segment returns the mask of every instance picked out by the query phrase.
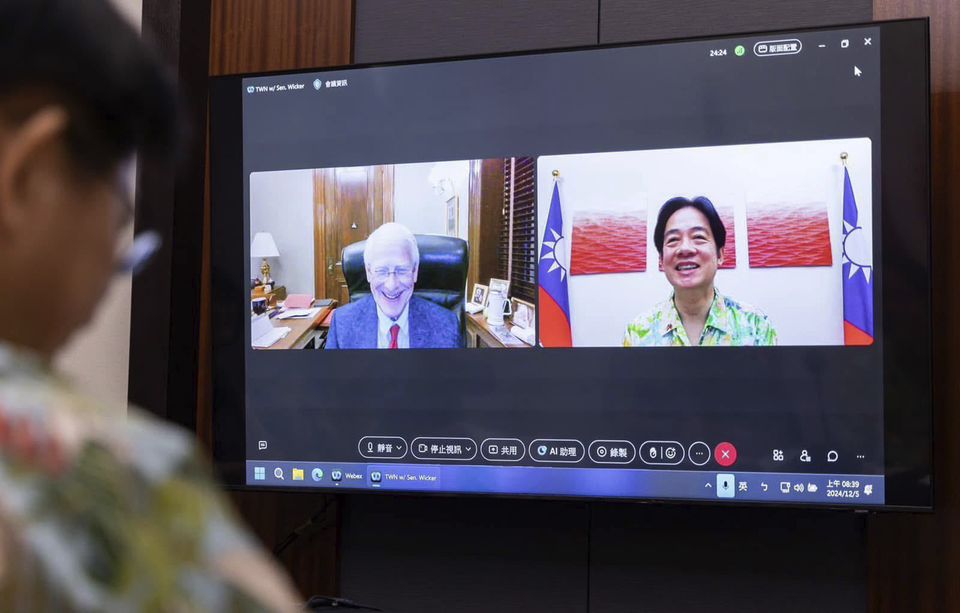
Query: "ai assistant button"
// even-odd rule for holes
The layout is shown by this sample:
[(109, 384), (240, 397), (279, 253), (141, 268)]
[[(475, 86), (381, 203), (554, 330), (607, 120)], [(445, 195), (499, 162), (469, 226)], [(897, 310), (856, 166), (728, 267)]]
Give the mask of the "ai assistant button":
[(585, 453), (584, 445), (579, 440), (563, 439), (536, 439), (530, 443), (529, 448), (530, 457), (536, 462), (547, 463), (578, 463), (583, 460)]
[(721, 442), (714, 448), (714, 457), (716, 462), (721, 466), (726, 467), (731, 466), (737, 461), (737, 451), (734, 445), (728, 442)]

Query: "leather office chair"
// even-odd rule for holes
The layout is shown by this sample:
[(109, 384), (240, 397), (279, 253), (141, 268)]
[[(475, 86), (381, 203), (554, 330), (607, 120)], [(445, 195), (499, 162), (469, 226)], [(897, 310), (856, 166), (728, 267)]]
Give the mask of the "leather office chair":
[[(463, 335), (465, 327), (464, 303), (468, 264), (468, 247), (466, 242), (460, 238), (432, 235), (415, 235), (420, 256), (418, 278), (414, 291), (414, 295), (449, 309), (456, 314)], [(363, 253), (366, 241), (360, 241), (345, 247), (342, 256), (342, 268), (351, 301), (371, 294), (363, 259)]]

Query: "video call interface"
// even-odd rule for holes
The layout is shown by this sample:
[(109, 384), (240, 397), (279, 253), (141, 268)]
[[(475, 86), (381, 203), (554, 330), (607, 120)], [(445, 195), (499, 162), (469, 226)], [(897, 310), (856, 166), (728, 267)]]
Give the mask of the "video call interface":
[(245, 344), (246, 484), (255, 486), (485, 494), (870, 505), (884, 505), (884, 461), (880, 132), (880, 27), (820, 31), (252, 77), (242, 80), (245, 265)]

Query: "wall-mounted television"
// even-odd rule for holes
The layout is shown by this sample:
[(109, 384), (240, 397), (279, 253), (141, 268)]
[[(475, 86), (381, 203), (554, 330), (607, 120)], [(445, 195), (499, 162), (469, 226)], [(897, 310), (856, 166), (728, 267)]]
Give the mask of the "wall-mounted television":
[(882, 509), (932, 506), (928, 25), (924, 19), (659, 42), (215, 78), (210, 85), (215, 459), (228, 485), (246, 488), (710, 502)]

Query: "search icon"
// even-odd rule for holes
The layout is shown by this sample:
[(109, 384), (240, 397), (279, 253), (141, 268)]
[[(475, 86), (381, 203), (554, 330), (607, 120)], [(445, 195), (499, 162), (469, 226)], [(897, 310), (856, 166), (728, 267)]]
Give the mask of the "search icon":
[(282, 468), (278, 467), (274, 469), (274, 475), (276, 479), (284, 480), (284, 477)]

